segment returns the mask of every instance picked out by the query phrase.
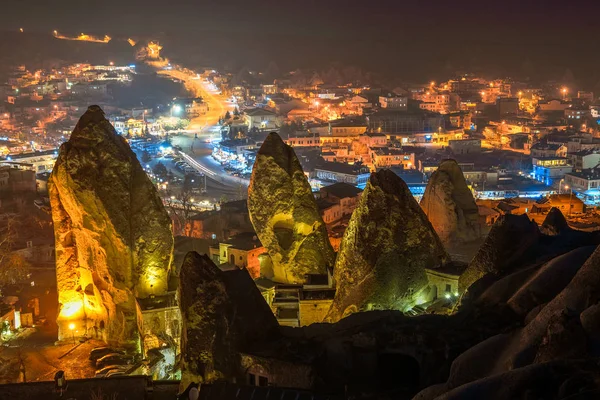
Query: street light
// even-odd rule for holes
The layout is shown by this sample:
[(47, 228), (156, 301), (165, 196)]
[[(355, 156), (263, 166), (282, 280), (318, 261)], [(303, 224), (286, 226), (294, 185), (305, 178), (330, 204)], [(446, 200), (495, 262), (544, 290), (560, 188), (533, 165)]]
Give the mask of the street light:
[(570, 190), (569, 203), (568, 216), (570, 216), (571, 212), (572, 193), (572, 187), (568, 186), (570, 185), (565, 185), (565, 189), (569, 189)]
[(72, 333), (73, 342), (74, 346), (76, 344), (74, 334), (75, 325), (74, 323), (70, 323), (68, 327), (69, 327), (69, 329)]

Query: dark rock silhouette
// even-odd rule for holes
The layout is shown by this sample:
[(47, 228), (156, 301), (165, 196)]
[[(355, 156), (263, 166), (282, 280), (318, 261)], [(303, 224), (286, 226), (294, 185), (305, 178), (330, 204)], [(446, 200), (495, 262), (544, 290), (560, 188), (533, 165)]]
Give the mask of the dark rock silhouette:
[(181, 387), (185, 388), (191, 382), (211, 382), (219, 379), (237, 377), (242, 383), (245, 378), (243, 372), (239, 370), (239, 353), (245, 350), (249, 345), (277, 338), (279, 326), (275, 317), (246, 270), (221, 271), (206, 255), (200, 255), (195, 252), (188, 252), (181, 267), (179, 301), (183, 319), (181, 352), (182, 356), (182, 372)]
[(552, 207), (543, 222), (540, 228), (541, 232), (547, 235), (557, 235), (568, 230), (569, 232), (570, 228), (562, 212), (556, 207)]
[[(538, 242), (541, 234), (536, 223), (529, 220), (528, 215), (514, 215), (508, 214), (500, 217), (493, 226), (487, 238), (459, 280), (459, 291), (463, 292), (476, 281), (488, 274), (498, 275), (514, 267), (516, 261), (528, 253)], [(531, 253), (532, 257), (536, 255)]]

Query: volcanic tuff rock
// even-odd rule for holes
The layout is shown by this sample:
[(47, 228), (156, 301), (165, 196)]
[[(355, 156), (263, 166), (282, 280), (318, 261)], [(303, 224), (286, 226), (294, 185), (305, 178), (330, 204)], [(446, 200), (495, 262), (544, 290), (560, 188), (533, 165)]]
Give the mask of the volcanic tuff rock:
[(497, 275), (508, 270), (521, 257), (529, 251), (536, 245), (541, 235), (536, 223), (530, 220), (526, 214), (520, 215), (514, 215), (508, 214), (500, 217), (493, 226), (487, 238), (459, 280), (459, 291), (463, 292), (476, 281), (488, 274), (493, 274)]
[(461, 169), (455, 160), (448, 159), (441, 162), (438, 168), (432, 175), (428, 183), (420, 204), (443, 243), (448, 244), (469, 242), (477, 239), (481, 236), (478, 208), (468, 187)]
[[(520, 314), (515, 323), (526, 314), (523, 324), (487, 339), (466, 351), (454, 360), (447, 383), (421, 392), (415, 399), (450, 399), (471, 396), (494, 399), (521, 398), (527, 393), (529, 398), (594, 398), (600, 389), (600, 368), (596, 360), (600, 355), (600, 330), (598, 322), (598, 306), (600, 299), (600, 247), (585, 246), (558, 257), (541, 267), (536, 274), (521, 285), (515, 284), (513, 293), (498, 299), (495, 308), (502, 308), (504, 303)], [(595, 394), (590, 397), (576, 397), (577, 393)], [(489, 312), (492, 307), (488, 304), (487, 311), (480, 309), (478, 313)], [(568, 274), (562, 270), (569, 267)]]
[(74, 322), (79, 333), (87, 332), (88, 336), (100, 334), (110, 342), (132, 342), (137, 340), (141, 315), (135, 297), (144, 298), (152, 294), (160, 295), (166, 292), (168, 275), (172, 264), (173, 242), (170, 219), (155, 188), (124, 139), (116, 133), (98, 106), (91, 106), (80, 119), (68, 142), (63, 144), (49, 181), (49, 193), (55, 230), (57, 283), (59, 299), (59, 338), (71, 336), (67, 325)]
[(310, 186), (299, 162), (292, 148), (285, 144), (276, 133), (270, 133), (264, 142), (257, 155), (248, 191), (248, 206), (252, 223), (261, 242), (268, 252), (273, 264), (273, 276), (266, 276), (277, 282), (284, 283), (304, 283), (306, 274), (325, 274), (335, 261), (335, 255), (329, 241), (325, 225), (321, 217)]
[(334, 271), (337, 290), (333, 304), (327, 320), (336, 321), (351, 313), (371, 309), (403, 309), (412, 304), (412, 296), (428, 284), (424, 268), (436, 268), (447, 262), (449, 258), (431, 224), (403, 181), (390, 170), (381, 170), (371, 176), (352, 216), (341, 243)]
[(185, 388), (190, 382), (210, 382), (218, 379), (235, 377), (242, 381), (246, 378), (239, 370), (239, 352), (246, 350), (247, 344), (271, 340), (277, 337), (279, 328), (275, 317), (246, 270), (221, 271), (205, 254), (201, 256), (195, 252), (188, 252), (181, 267), (179, 301), (183, 323), (181, 348), (182, 360), (182, 372), (181, 387)]
[(541, 232), (548, 235), (557, 235), (562, 232), (570, 230), (570, 228), (562, 212), (556, 207), (552, 207), (543, 222), (540, 228)]

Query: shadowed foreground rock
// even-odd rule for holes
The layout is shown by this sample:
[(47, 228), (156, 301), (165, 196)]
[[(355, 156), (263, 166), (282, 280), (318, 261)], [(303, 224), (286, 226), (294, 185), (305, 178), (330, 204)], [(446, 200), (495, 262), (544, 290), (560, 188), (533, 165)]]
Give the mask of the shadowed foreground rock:
[(248, 205), (251, 221), (260, 240), (267, 250), (273, 264), (273, 274), (266, 276), (279, 283), (304, 283), (306, 274), (325, 274), (335, 261), (335, 255), (329, 241), (325, 225), (322, 219), (306, 176), (292, 148), (285, 144), (276, 133), (270, 133), (264, 142), (257, 155), (248, 191)]
[(461, 293), (478, 280), (488, 274), (498, 275), (514, 266), (516, 260), (530, 253), (531, 259), (535, 259), (536, 253), (531, 251), (537, 243), (541, 235), (537, 224), (529, 219), (527, 215), (512, 215), (508, 214), (500, 217), (493, 226), (487, 238), (459, 280), (459, 289)]
[(334, 274), (337, 289), (334, 301), (328, 316), (328, 321), (336, 321), (352, 313), (372, 309), (393, 309), (402, 310), (413, 305), (413, 296), (428, 285), (424, 268), (436, 268), (450, 260), (437, 235), (423, 211), (417, 203), (404, 182), (390, 170), (381, 170), (371, 176), (350, 221), (343, 238), (337, 258)]
[(170, 218), (166, 212), (155, 188), (124, 139), (116, 133), (98, 106), (91, 106), (81, 118), (68, 141), (62, 145), (49, 182), (49, 190), (56, 241), (56, 267), (59, 302), (59, 339), (72, 336), (68, 325), (74, 322), (77, 335), (101, 336), (109, 342), (134, 343), (139, 337), (141, 315), (136, 299), (165, 293), (172, 261), (173, 243)]
[(278, 322), (246, 270), (235, 270), (222, 272), (206, 255), (200, 255), (195, 252), (189, 252), (183, 262), (180, 274), (180, 306), (183, 322), (181, 352), (182, 356), (182, 370), (181, 389), (185, 388), (191, 382), (209, 382), (221, 379), (235, 377), (240, 383), (245, 381), (244, 372), (239, 370), (240, 360), (240, 352), (247, 350), (248, 345), (276, 338), (278, 334)]
[(455, 160), (443, 160), (438, 168), (432, 175), (428, 183), (420, 204), (432, 225), (443, 243), (447, 245), (469, 242), (477, 239), (481, 236), (478, 208), (468, 187), (461, 169)]
[(540, 228), (541, 232), (547, 235), (557, 235), (568, 230), (569, 232), (570, 228), (562, 212), (556, 207), (552, 207), (543, 222)]

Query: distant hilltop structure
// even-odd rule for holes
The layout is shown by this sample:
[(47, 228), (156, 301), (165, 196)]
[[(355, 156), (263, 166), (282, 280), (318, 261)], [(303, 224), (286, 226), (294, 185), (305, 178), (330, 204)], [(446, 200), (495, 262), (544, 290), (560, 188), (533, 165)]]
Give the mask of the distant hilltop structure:
[(159, 43), (155, 41), (150, 41), (144, 46), (139, 48), (136, 54), (136, 59), (139, 61), (157, 61), (161, 60), (160, 53), (163, 47)]
[(80, 41), (84, 41), (98, 43), (108, 43), (112, 40), (110, 36), (106, 35), (102, 38), (90, 35), (84, 33), (80, 33), (80, 35), (76, 36), (69, 36), (61, 34), (55, 30), (53, 32), (53, 36), (58, 39), (67, 40)]

